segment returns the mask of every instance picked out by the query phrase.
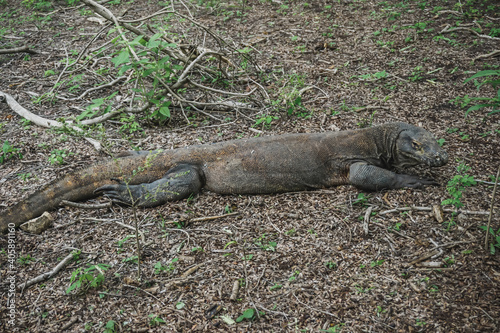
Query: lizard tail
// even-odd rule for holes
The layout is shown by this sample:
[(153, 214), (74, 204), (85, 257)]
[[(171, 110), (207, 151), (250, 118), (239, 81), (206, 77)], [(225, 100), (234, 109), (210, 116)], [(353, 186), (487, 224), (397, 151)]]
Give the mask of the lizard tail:
[[(54, 210), (60, 205), (63, 200), (74, 201), (79, 201), (89, 199), (96, 196), (93, 190), (110, 183), (113, 179), (131, 176), (143, 160), (140, 156), (133, 158), (125, 158), (115, 159), (93, 165), (73, 172), (45, 186), (17, 204), (0, 213), (0, 234), (5, 232), (10, 228), (15, 228), (27, 221), (41, 215), (46, 211)], [(134, 183), (148, 181), (147, 177), (140, 175), (134, 178)]]

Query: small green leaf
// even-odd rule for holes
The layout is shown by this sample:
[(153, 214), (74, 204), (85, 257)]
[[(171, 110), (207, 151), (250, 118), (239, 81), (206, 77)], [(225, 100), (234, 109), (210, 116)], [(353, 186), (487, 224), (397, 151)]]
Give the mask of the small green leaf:
[(115, 65), (115, 67), (124, 63), (130, 62), (129, 61), (129, 54), (127, 49), (122, 49), (122, 51), (115, 57), (111, 59), (111, 63), (112, 61)]
[(239, 316), (236, 320), (236, 322), (240, 322), (244, 320), (245, 319), (251, 319), (253, 318), (255, 314), (255, 310), (252, 308), (248, 308), (250, 309), (245, 310), (241, 316)]
[(484, 70), (486, 71), (481, 71), (475, 74), (469, 78), (464, 81), (464, 83), (466, 83), (475, 78), (487, 76), (496, 75), (500, 75), (500, 71), (498, 70)]
[(227, 324), (229, 325), (233, 325), (237, 323), (232, 319), (232, 318), (227, 315), (221, 315), (220, 318), (221, 319)]

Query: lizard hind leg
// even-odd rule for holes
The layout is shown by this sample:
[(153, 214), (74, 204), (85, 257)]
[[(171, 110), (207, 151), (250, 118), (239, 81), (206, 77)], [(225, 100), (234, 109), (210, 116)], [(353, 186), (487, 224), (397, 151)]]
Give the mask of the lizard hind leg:
[(180, 164), (169, 170), (162, 178), (153, 182), (134, 185), (128, 185), (124, 183), (105, 185), (95, 190), (95, 194), (101, 194), (109, 198), (116, 203), (140, 207), (152, 207), (164, 204), (169, 201), (181, 200), (199, 192), (204, 184), (202, 171), (196, 166), (187, 164)]

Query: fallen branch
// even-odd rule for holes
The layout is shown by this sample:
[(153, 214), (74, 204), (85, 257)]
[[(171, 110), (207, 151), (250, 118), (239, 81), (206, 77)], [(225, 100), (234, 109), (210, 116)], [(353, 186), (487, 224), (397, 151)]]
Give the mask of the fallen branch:
[(93, 210), (107, 208), (112, 207), (112, 202), (108, 202), (100, 204), (86, 204), (73, 202), (65, 200), (62, 200), (60, 205), (61, 205), (78, 208), (83, 209), (91, 209)]
[(476, 180), (477, 183), (485, 184), (490, 185), (495, 185), (500, 183), (497, 182), (492, 182), (486, 181)]
[(369, 206), (371, 207), (368, 207), (365, 213), (364, 218), (363, 228), (364, 230), (364, 234), (367, 235), (369, 234), (369, 227), (370, 219), (373, 208), (373, 206)]
[(450, 10), (442, 10), (437, 12), (439, 13), (437, 14), (443, 14), (447, 13), (452, 14), (456, 16), (461, 16), (462, 14), (456, 11)]
[[(176, 44), (177, 47), (163, 46), (158, 49), (164, 53), (184, 64), (183, 68), (177, 73), (177, 69), (173, 71), (178, 78), (175, 82), (166, 82), (164, 78), (155, 75), (154, 78), (164, 90), (157, 95), (162, 96), (168, 95), (172, 103), (171, 108), (189, 106), (191, 110), (205, 115), (219, 122), (222, 120), (205, 111), (212, 111), (242, 109), (255, 110), (252, 105), (232, 101), (218, 96), (231, 96), (242, 98), (249, 96), (259, 89), (266, 93), (262, 86), (257, 83), (258, 87), (247, 93), (238, 93), (217, 89), (195, 82), (189, 76), (194, 74), (211, 75), (218, 76), (220, 73), (209, 66), (204, 66), (201, 62), (214, 57), (236, 68), (233, 62), (226, 56), (221, 46), (221, 51), (211, 50), (203, 47), (187, 44), (181, 45), (164, 35), (160, 38), (170, 44)], [(143, 64), (144, 59), (140, 59), (124, 33), (123, 28), (141, 37), (146, 41), (150, 41), (151, 35), (127, 23), (143, 22), (155, 16), (166, 14), (172, 14), (180, 18), (185, 19), (204, 30), (218, 42), (219, 46), (224, 45), (240, 57), (248, 58), (207, 28), (190, 17), (181, 14), (172, 9), (161, 10), (151, 15), (135, 20), (123, 20), (106, 7), (100, 5), (93, 0), (81, 0), (95, 12), (114, 24), (118, 34), (132, 58), (141, 66), (142, 70), (147, 69)], [(206, 93), (203, 98), (185, 98), (177, 92), (178, 88), (184, 87), (191, 82), (191, 88), (200, 89), (204, 92), (210, 91), (219, 95), (214, 97)], [(239, 72), (229, 76), (221, 67), (219, 62), (219, 70), (228, 78), (234, 78)], [(146, 23), (149, 30), (153, 32), (152, 28)]]
[[(56, 128), (67, 127), (72, 129), (78, 132), (84, 132), (81, 128), (75, 126), (67, 123), (62, 123), (57, 121), (44, 118), (34, 114), (27, 110), (23, 107), (10, 95), (1, 91), (0, 92), (0, 101), (5, 99), (5, 101), (12, 110), (22, 117), (30, 121), (39, 126), (47, 128), (56, 127)], [(97, 151), (101, 151), (102, 149), (101, 144), (97, 140), (87, 137), (83, 138), (92, 144)]]
[(423, 262), (418, 264), (417, 267), (434, 268), (442, 268), (443, 265), (445, 265), (441, 262), (436, 261), (433, 261), (429, 262)]
[(388, 107), (379, 106), (373, 105), (369, 105), (367, 106), (355, 109), (354, 110), (355, 112), (359, 112), (367, 110), (379, 109), (384, 110), (390, 110), (390, 108)]
[(70, 327), (80, 319), (79, 316), (73, 316), (70, 320), (69, 322), (68, 322), (60, 328), (61, 333), (63, 331), (64, 331)]
[(407, 264), (404, 264), (405, 267), (411, 266), (415, 264), (425, 260), (441, 253), (437, 249), (427, 253), (420, 257)]
[[(406, 211), (431, 211), (434, 209), (430, 207), (419, 207), (415, 206), (413, 207), (406, 207), (396, 208), (384, 211), (378, 213), (378, 215), (384, 215), (397, 212)], [(474, 215), (489, 215), (489, 212), (485, 211), (477, 211), (463, 210), (443, 209), (444, 212), (460, 214), (460, 213)]]
[(16, 48), (8, 49), (0, 49), (0, 54), (8, 54), (19, 53), (23, 53), (38, 54), (38, 52), (29, 49), (29, 46), (25, 46)]
[(466, 27), (462, 27), (450, 28), (450, 25), (448, 25), (439, 33), (449, 33), (451, 32), (463, 30), (471, 32), (478, 36), (478, 37), (488, 39), (496, 40), (500, 40), (500, 38), (494, 37), (487, 35), (480, 34), (474, 30)]
[(40, 275), (35, 278), (17, 286), (17, 288), (22, 290), (29, 287), (34, 284), (44, 281), (54, 276), (55, 275), (66, 266), (70, 263), (73, 258), (73, 256), (74, 252), (72, 252), (64, 258), (56, 267), (49, 272)]
[(485, 249), (487, 252), (488, 248), (488, 245), (489, 233), (491, 225), (492, 217), (493, 213), (493, 209), (495, 198), (497, 187), (498, 182), (500, 174), (500, 166), (499, 166), (497, 171), (495, 183), (493, 191), (492, 197), (489, 214), (488, 222), (486, 230), (485, 243)]
[[(189, 222), (196, 222), (212, 220), (240, 214), (238, 213), (240, 212), (234, 212), (232, 213), (231, 213), (220, 215), (204, 217), (189, 219)], [(164, 223), (166, 224), (172, 224), (179, 223), (179, 221), (177, 221), (171, 220), (173, 221), (168, 221)]]
[(480, 55), (474, 58), (473, 61), (475, 61), (479, 59), (487, 58), (492, 57), (496, 55), (499, 55), (500, 54), (500, 50), (496, 50), (492, 52), (484, 55)]
[(422, 267), (418, 267), (414, 269), (411, 269), (411, 271), (440, 271), (438, 272), (447, 271), (454, 271), (454, 268), (452, 267), (442, 267), (436, 268)]

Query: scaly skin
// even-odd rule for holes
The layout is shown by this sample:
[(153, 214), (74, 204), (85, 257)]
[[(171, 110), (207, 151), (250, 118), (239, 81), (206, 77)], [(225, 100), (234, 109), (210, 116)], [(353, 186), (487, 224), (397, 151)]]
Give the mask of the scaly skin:
[(413, 176), (395, 173), (389, 170), (422, 164), (433, 167), (444, 165), (448, 159), (446, 152), (438, 145), (432, 134), (419, 127), (403, 123), (391, 123), (359, 130), (310, 134), (293, 134), (236, 140), (213, 144), (201, 145), (167, 151), (131, 153), (126, 157), (109, 160), (69, 174), (53, 182), (0, 214), (0, 232), (5, 232), (9, 225), (16, 227), (27, 221), (59, 206), (62, 200), (76, 201), (85, 200), (103, 193), (115, 202), (142, 207), (151, 207), (173, 200), (178, 200), (197, 193), (203, 188), (222, 194), (256, 194), (308, 190), (350, 184), (364, 190), (396, 189), (405, 187), (418, 188), (427, 185), (438, 185), (434, 181)]

